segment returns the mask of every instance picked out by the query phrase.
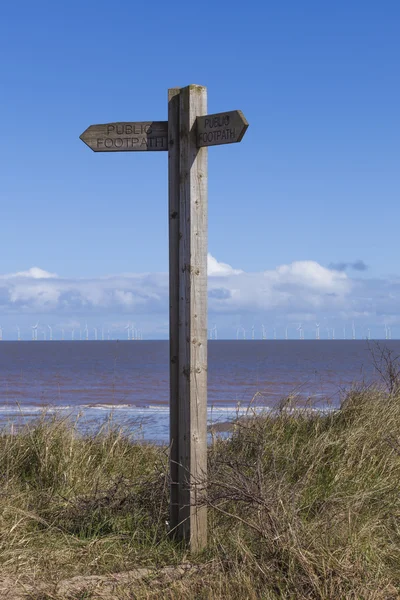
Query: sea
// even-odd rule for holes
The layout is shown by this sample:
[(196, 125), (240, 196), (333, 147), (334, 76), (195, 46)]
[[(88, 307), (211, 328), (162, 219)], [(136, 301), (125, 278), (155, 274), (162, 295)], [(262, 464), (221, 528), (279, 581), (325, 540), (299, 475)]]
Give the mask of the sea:
[[(140, 440), (167, 444), (169, 437), (169, 341), (127, 341), (0, 341), (0, 424), (4, 427), (17, 427), (39, 416), (45, 411), (48, 416), (56, 412), (68, 418), (76, 419), (80, 427), (88, 431), (110, 422), (129, 431)], [(400, 340), (369, 341), (364, 340), (209, 340), (208, 345), (208, 419), (210, 425), (223, 424), (239, 416), (250, 412), (275, 409), (284, 399), (290, 398), (293, 405), (306, 406), (311, 410), (326, 411), (337, 409), (346, 392), (356, 385), (368, 385), (379, 379), (373, 358), (385, 346), (400, 356)]]

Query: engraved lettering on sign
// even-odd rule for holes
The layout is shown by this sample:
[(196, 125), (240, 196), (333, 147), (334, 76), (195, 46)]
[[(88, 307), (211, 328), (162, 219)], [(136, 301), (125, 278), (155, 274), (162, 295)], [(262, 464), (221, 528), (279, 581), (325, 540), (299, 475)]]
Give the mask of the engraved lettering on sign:
[(235, 127), (232, 129), (226, 129), (207, 132), (201, 133), (199, 136), (200, 141), (205, 142), (213, 142), (226, 140), (235, 140), (237, 136)]
[(235, 140), (237, 135), (236, 128), (229, 128), (230, 120), (230, 115), (225, 115), (220, 115), (212, 116), (204, 118), (204, 132), (199, 134), (199, 141), (205, 143), (213, 143), (221, 141), (226, 141)]
[(200, 147), (232, 143), (241, 141), (248, 126), (248, 124), (241, 111), (233, 111), (229, 112), (201, 116), (196, 118), (197, 126), (197, 146)]
[(221, 115), (211, 118), (206, 118), (205, 121), (205, 128), (212, 128), (228, 126), (230, 118), (229, 115)]
[(157, 149), (167, 149), (167, 137), (162, 136), (152, 137), (142, 136), (140, 137), (125, 138), (120, 137), (112, 138), (97, 138), (96, 148), (101, 149), (107, 148), (108, 149), (114, 148), (119, 149), (131, 149), (136, 147), (140, 147), (140, 149), (152, 148)]
[(165, 121), (154, 121), (152, 122), (118, 122), (91, 126), (81, 135), (81, 139), (91, 148), (96, 151), (129, 151), (168, 150), (168, 123)]

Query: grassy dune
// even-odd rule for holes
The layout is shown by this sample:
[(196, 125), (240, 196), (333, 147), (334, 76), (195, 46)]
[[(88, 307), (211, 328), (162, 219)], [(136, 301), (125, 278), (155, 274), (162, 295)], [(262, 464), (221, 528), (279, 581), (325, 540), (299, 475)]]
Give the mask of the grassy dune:
[[(325, 416), (304, 412), (294, 416), (284, 405), (274, 414), (251, 418), (237, 425), (231, 440), (216, 440), (210, 449), (208, 494), (210, 543), (205, 553), (189, 558), (184, 549), (167, 537), (168, 503), (168, 449), (136, 443), (109, 424), (90, 437), (80, 437), (73, 423), (56, 417), (37, 421), (12, 436), (4, 432), (0, 439), (0, 580), (18, 580), (29, 592), (25, 597), (39, 600), (71, 597), (77, 600), (102, 597), (127, 598), (334, 599), (387, 599), (400, 597), (400, 390), (395, 385), (389, 389), (353, 389), (343, 400), (341, 411)], [(128, 571), (138, 567), (157, 567), (158, 572), (129, 584), (119, 583), (108, 597), (100, 591), (60, 591), (57, 582), (79, 575), (93, 575)], [(162, 567), (191, 563), (192, 568), (168, 571), (173, 575), (164, 577)]]

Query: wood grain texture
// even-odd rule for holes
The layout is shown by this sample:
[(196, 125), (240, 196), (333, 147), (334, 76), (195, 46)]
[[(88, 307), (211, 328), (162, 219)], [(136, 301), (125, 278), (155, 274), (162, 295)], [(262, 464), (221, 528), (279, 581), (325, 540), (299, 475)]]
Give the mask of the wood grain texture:
[(241, 111), (237, 110), (228, 112), (212, 114), (199, 117), (196, 119), (197, 129), (197, 147), (203, 147), (240, 142), (242, 139), (248, 127), (248, 123)]
[(90, 126), (81, 134), (80, 139), (94, 151), (99, 152), (152, 151), (168, 151), (168, 121), (148, 121), (146, 122), (121, 122), (93, 125)]
[(179, 96), (180, 100), (180, 198), (179, 224), (180, 228), (179, 254), (179, 474), (181, 537), (189, 542), (190, 551), (196, 552), (204, 548), (207, 542), (207, 515), (205, 506), (200, 506), (202, 491), (207, 472), (207, 229), (208, 203), (207, 148), (197, 149), (196, 128), (196, 118), (207, 113), (207, 92), (205, 87), (193, 85), (181, 89)]
[(169, 338), (170, 352), (169, 356), (170, 376), (170, 476), (171, 480), (170, 495), (170, 528), (173, 535), (178, 534), (179, 516), (179, 434), (179, 300), (179, 196), (180, 156), (179, 99), (180, 88), (173, 88), (168, 90), (168, 173), (169, 203), (168, 207), (169, 227)]

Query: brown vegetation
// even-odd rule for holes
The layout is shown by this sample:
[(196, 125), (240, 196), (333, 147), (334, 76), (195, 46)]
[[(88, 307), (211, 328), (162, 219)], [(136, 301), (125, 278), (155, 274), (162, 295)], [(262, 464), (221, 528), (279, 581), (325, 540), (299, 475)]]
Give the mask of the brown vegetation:
[[(209, 479), (206, 501), (209, 507), (210, 542), (206, 553), (189, 557), (185, 549), (168, 537), (168, 449), (138, 443), (108, 424), (92, 437), (82, 437), (70, 421), (44, 417), (13, 435), (4, 432), (0, 439), (0, 472), (2, 480), (0, 499), (0, 584), (4, 598), (61, 599), (117, 598), (250, 599), (399, 599), (400, 592), (400, 391), (389, 383), (387, 389), (373, 388), (354, 389), (345, 396), (340, 411), (325, 415), (305, 411), (294, 415), (286, 405), (275, 412), (238, 423), (230, 440), (216, 439), (209, 450)], [(75, 577), (92, 576), (86, 581)]]

